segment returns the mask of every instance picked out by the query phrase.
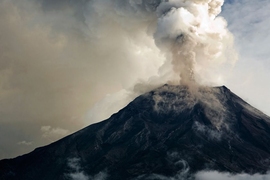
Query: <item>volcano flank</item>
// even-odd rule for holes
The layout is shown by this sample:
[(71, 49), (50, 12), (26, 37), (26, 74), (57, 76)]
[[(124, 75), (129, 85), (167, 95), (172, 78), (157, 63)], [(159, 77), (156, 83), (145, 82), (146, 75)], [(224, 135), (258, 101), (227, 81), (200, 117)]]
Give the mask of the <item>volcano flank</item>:
[(129, 179), (149, 179), (153, 174), (168, 177), (174, 177), (178, 176), (191, 177), (194, 173), (204, 170), (214, 170), (222, 172), (239, 173), (245, 172), (250, 174), (267, 172), (270, 165), (270, 118), (244, 101), (224, 86), (220, 87), (205, 87), (191, 88), (184, 86), (165, 85), (138, 97), (124, 108), (106, 120), (89, 126), (56, 142), (46, 146), (38, 148), (28, 154), (12, 159), (5, 159), (0, 161), (0, 180), (29, 180), (33, 179), (46, 180), (59, 180), (72, 179), (76, 173), (88, 177), (112, 180)]

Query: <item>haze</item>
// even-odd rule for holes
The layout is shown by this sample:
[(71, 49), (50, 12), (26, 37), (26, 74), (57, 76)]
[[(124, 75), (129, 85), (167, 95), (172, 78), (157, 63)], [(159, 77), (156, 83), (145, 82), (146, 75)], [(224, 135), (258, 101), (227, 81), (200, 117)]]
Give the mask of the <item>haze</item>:
[[(107, 1), (94, 1), (81, 0), (77, 1), (61, 0), (56, 1), (50, 0), (0, 0), (0, 99), (0, 159), (14, 157), (30, 151), (39, 146), (47, 144), (67, 135), (88, 125), (106, 118), (123, 107), (135, 97), (144, 92), (169, 80), (174, 76), (171, 63), (166, 61), (166, 54), (161, 51), (152, 35), (155, 31), (151, 23), (156, 23), (156, 14), (139, 9), (137, 13), (131, 12), (126, 8), (121, 7), (127, 5), (119, 0), (119, 8), (111, 9)], [(223, 60), (210, 67), (210, 71), (204, 71), (201, 81), (209, 85), (225, 85), (252, 105), (269, 115), (270, 91), (270, 85), (268, 80), (270, 64), (268, 60), (270, 54), (269, 50), (270, 4), (267, 0), (254, 1), (250, 0), (226, 0), (221, 15), (227, 20), (228, 28), (234, 36), (234, 46), (238, 54), (238, 61), (235, 61), (235, 54), (229, 54), (225, 64)]]

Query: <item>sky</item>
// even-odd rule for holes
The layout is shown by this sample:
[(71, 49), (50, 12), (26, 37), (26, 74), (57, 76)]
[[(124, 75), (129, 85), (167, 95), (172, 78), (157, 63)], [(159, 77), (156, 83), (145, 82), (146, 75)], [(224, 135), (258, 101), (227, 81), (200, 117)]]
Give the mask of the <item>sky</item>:
[[(153, 35), (157, 15), (151, 12), (152, 4), (147, 4), (143, 7), (131, 6), (122, 0), (116, 0), (113, 7), (110, 1), (102, 0), (0, 0), (0, 159), (11, 158), (31, 151), (40, 146), (48, 144), (93, 123), (106, 119), (113, 113), (119, 110), (137, 96), (165, 82), (170, 78), (172, 65), (166, 61), (166, 57), (156, 44)], [(270, 55), (270, 37), (268, 33), (270, 26), (270, 2), (266, 0), (226, 0), (220, 15), (226, 19), (228, 27), (234, 38), (234, 46), (238, 56), (237, 61), (234, 53), (228, 54), (228, 63), (212, 63), (206, 76), (209, 85), (225, 85), (235, 93), (253, 106), (270, 116), (270, 110), (268, 104), (270, 104), (270, 84), (268, 78), (270, 74), (270, 63), (268, 59)]]

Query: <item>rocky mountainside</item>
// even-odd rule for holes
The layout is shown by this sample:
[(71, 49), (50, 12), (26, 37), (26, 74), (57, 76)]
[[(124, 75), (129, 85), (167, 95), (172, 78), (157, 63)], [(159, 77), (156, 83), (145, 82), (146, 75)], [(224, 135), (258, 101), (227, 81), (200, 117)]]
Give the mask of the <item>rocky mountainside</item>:
[(83, 179), (105, 179), (112, 180), (147, 179), (154, 175), (170, 177), (184, 176), (188, 177), (194, 173), (205, 169), (236, 173), (244, 172), (249, 173), (266, 173), (270, 165), (270, 118), (248, 104), (224, 86), (212, 88), (204, 87), (193, 89), (183, 86), (165, 85), (138, 97), (123, 109), (106, 120), (89, 126), (77, 132), (47, 146), (41, 147), (28, 154), (12, 159), (0, 160), (0, 179), (17, 180), (49, 180)]

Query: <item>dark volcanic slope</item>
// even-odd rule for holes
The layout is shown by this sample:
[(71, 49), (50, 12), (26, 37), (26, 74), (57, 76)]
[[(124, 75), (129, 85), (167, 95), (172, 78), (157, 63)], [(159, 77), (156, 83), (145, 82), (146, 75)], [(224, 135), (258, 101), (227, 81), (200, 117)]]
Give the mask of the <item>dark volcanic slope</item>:
[[(225, 87), (209, 88), (201, 88), (191, 94), (185, 86), (172, 86), (166, 85), (155, 90), (140, 96), (119, 112), (113, 115), (107, 120), (87, 127), (50, 145), (39, 148), (28, 154), (12, 159), (0, 161), (0, 179), (38, 180), (57, 180), (70, 179), (69, 172), (81, 172), (92, 177), (102, 171), (108, 174), (108, 179), (114, 180), (134, 178), (144, 174), (160, 174), (168, 176), (172, 176), (187, 168), (191, 173), (206, 169), (233, 172), (245, 172), (249, 173), (266, 172), (270, 164), (270, 118), (249, 105)], [(79, 164), (77, 168), (73, 167), (75, 159)]]

